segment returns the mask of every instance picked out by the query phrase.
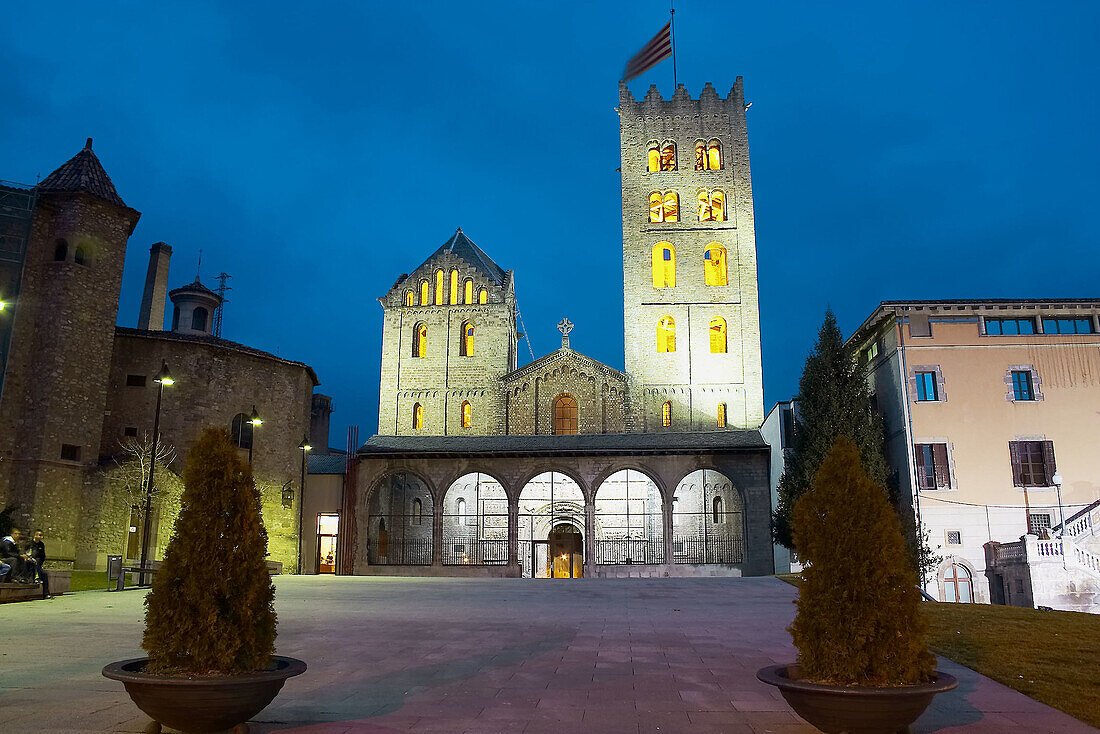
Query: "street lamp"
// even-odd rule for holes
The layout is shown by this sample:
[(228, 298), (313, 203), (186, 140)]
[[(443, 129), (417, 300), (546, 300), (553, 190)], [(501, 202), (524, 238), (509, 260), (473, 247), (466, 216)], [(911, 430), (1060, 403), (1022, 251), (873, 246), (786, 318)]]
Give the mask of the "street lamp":
[(251, 415), (249, 421), (252, 427), (251, 435), (251, 439), (249, 443), (249, 451), (248, 460), (250, 465), (252, 464), (253, 454), (253, 447), (256, 439), (255, 432), (255, 428), (261, 426), (263, 422), (256, 409), (255, 405), (253, 405)]
[(299, 547), (297, 567), (297, 572), (300, 576), (302, 572), (302, 546), (303, 540), (302, 535), (303, 531), (304, 493), (304, 487), (306, 472), (306, 460), (307, 454), (312, 448), (306, 435), (303, 439), (299, 447), (302, 453), (301, 458), (301, 470), (299, 490), (298, 536), (299, 542)]
[(152, 380), (158, 385), (153, 431), (152, 435), (150, 464), (147, 481), (143, 522), (142, 549), (140, 564), (139, 586), (145, 586), (149, 548), (149, 538), (151, 530), (151, 505), (153, 489), (153, 481), (159, 431), (159, 424), (163, 391), (164, 386), (173, 386), (175, 382), (171, 375), (166, 362), (162, 360), (162, 366)]
[(1063, 483), (1063, 477), (1057, 470), (1052, 477), (1052, 481), (1056, 487), (1059, 510), (1059, 518), (1060, 536), (1064, 536), (1065, 529), (1064, 524), (1064, 517), (1061, 493), (1061, 487)]

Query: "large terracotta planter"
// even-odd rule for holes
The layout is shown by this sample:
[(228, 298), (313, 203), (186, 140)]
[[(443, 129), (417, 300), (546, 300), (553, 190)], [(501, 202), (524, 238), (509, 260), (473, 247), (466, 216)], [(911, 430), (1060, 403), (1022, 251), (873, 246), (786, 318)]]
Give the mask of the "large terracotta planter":
[(936, 694), (954, 689), (958, 683), (955, 677), (936, 670), (934, 680), (922, 685), (880, 688), (831, 686), (799, 680), (799, 667), (795, 665), (778, 665), (761, 668), (756, 675), (761, 682), (778, 687), (784, 698), (800, 717), (827, 734), (892, 734), (902, 732), (924, 712)]
[(283, 656), (273, 656), (269, 669), (260, 672), (240, 675), (187, 678), (148, 674), (143, 671), (149, 659), (139, 658), (115, 662), (104, 667), (102, 673), (105, 677), (123, 682), (128, 693), (136, 705), (156, 722), (189, 734), (202, 734), (224, 731), (247, 721), (265, 708), (278, 693), (287, 679), (305, 672), (307, 666), (303, 661)]

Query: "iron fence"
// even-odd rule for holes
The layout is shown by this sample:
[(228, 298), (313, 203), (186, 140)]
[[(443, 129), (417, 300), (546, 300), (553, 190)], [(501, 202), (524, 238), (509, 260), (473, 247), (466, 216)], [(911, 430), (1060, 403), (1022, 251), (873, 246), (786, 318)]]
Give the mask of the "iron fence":
[(488, 539), (472, 540), (456, 538), (449, 539), (445, 537), (444, 540), (442, 561), (444, 565), (506, 565), (508, 561), (508, 541), (504, 539)]
[(689, 537), (673, 535), (673, 563), (678, 564), (734, 564), (743, 562), (744, 543), (742, 539), (722, 536), (703, 538), (693, 536)]
[(599, 539), (595, 540), (596, 564), (607, 565), (659, 564), (664, 562), (664, 544), (662, 539)]
[(369, 563), (373, 565), (432, 565), (432, 539), (399, 539), (384, 540), (372, 539), (368, 544)]

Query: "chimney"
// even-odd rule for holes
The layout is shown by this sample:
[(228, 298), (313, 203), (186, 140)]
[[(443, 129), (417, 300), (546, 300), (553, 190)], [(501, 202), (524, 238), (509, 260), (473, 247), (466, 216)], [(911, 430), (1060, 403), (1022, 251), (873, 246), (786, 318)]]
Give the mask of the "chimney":
[(147, 274), (145, 287), (138, 319), (138, 328), (155, 331), (163, 331), (169, 268), (169, 262), (172, 252), (171, 246), (163, 242), (159, 242), (152, 245), (150, 249), (150, 259)]
[(330, 416), (333, 409), (331, 397), (315, 392), (312, 396), (310, 434), (309, 438), (313, 454), (329, 454), (329, 438)]

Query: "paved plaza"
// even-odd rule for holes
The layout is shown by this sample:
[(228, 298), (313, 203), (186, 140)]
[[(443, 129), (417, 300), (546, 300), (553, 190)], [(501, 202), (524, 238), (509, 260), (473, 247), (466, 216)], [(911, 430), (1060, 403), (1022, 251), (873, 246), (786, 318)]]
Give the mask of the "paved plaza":
[[(254, 720), (252, 732), (292, 731), (322, 734), (407, 732), (674, 732), (711, 733), (816, 732), (799, 720), (771, 687), (756, 682), (754, 672), (763, 665), (795, 659), (786, 628), (793, 616), (795, 589), (775, 579), (472, 580), (341, 577), (280, 577), (277, 582), (278, 652), (307, 660), (309, 671), (289, 681), (276, 701)], [(3, 731), (96, 732), (140, 732), (148, 720), (131, 704), (120, 683), (100, 677), (104, 663), (139, 655), (143, 620), (142, 591), (120, 593), (82, 592), (47, 601), (0, 605), (0, 727)], [(960, 678), (958, 690), (941, 696), (913, 729), (918, 732), (1092, 732), (1097, 730), (947, 660), (940, 667)]]

